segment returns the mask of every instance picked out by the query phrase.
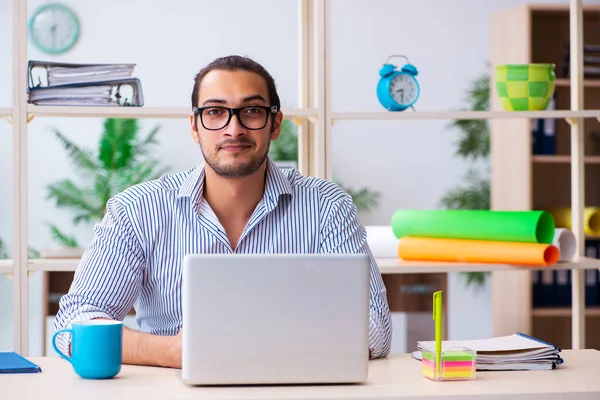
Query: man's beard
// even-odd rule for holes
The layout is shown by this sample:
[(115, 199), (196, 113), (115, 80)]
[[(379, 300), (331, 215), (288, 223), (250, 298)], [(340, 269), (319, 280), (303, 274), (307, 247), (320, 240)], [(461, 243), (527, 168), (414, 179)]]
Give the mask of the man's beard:
[[(270, 145), (267, 147), (264, 153), (253, 156), (248, 162), (242, 163), (235, 163), (231, 165), (221, 164), (215, 158), (207, 157), (202, 149), (202, 145), (200, 143), (200, 148), (206, 163), (220, 176), (231, 179), (241, 179), (249, 176), (256, 172), (265, 161), (267, 159)], [(231, 140), (223, 142), (216, 146), (217, 152), (218, 152), (220, 148), (226, 145), (249, 145), (252, 147), (256, 144), (248, 139), (243, 139), (239, 140)]]

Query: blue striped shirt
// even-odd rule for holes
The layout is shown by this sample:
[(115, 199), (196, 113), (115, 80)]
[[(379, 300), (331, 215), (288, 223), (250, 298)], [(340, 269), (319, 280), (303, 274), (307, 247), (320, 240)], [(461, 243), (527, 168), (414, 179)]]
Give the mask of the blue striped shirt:
[[(350, 196), (334, 183), (314, 177), (304, 176), (294, 169), (280, 169), (269, 159), (264, 194), (242, 233), (235, 250), (232, 249), (224, 229), (203, 196), (204, 177), (205, 173), (203, 164), (195, 168), (130, 187), (109, 200), (103, 220), (94, 227), (94, 236), (81, 260), (68, 293), (61, 298), (55, 324), (57, 330), (69, 327), (72, 322), (94, 318), (109, 318), (121, 321), (134, 306), (140, 331), (160, 335), (176, 335), (180, 330), (182, 318), (181, 285), (183, 256), (192, 253), (366, 253), (371, 257), (369, 350), (372, 358), (388, 356), (390, 350), (392, 326), (385, 288), (380, 272), (366, 241), (366, 231), (359, 221), (356, 208)], [(60, 350), (68, 354), (70, 335), (60, 335), (56, 342)]]

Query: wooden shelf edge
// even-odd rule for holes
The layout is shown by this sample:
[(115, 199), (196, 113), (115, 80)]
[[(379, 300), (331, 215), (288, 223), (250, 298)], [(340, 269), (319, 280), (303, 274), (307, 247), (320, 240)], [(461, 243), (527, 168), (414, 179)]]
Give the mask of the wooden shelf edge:
[[(570, 317), (572, 314), (572, 310), (570, 306), (565, 307), (559, 307), (537, 308), (532, 308), (531, 311), (532, 317)], [(588, 306), (585, 310), (585, 316), (593, 316), (595, 317), (600, 316), (600, 306)]]
[[(589, 88), (600, 88), (600, 79), (584, 79), (583, 83), (584, 87)], [(570, 87), (571, 83), (569, 78), (557, 78), (555, 82), (556, 87)]]
[[(600, 268), (600, 259), (582, 258), (581, 262), (573, 263), (558, 263), (552, 266), (547, 267), (541, 266), (517, 266), (505, 264), (468, 263), (446, 262), (412, 261), (406, 261), (395, 258), (378, 258), (376, 261), (382, 274), (444, 273), (451, 272), (481, 272), (504, 271), (530, 271), (550, 269), (555, 270), (588, 269)], [(28, 271), (75, 271), (79, 263), (79, 259), (30, 259), (28, 267)]]
[(469, 263), (447, 262), (411, 261), (406, 261), (395, 258), (385, 258), (375, 259), (382, 274), (444, 273), (453, 272), (483, 272), (506, 271), (520, 271), (555, 270), (588, 269), (600, 269), (600, 259), (595, 259), (582, 257), (579, 262), (572, 262), (568, 263), (564, 262), (558, 263), (552, 266), (520, 266), (504, 264)]
[(8, 260), (4, 259), (1, 259), (0, 262), (0, 273), (8, 274), (13, 272), (13, 260), (9, 259)]
[(0, 108), (0, 117), (3, 117), (12, 116), (12, 108)]
[(331, 117), (335, 120), (466, 120), (489, 119), (532, 119), (552, 118), (556, 119), (567, 118), (600, 118), (600, 110), (583, 110), (579, 111), (563, 110), (556, 110), (552, 111), (448, 111), (417, 111), (389, 112), (385, 111), (369, 112), (333, 112)]
[[(525, 7), (532, 11), (540, 11), (545, 12), (543, 11), (554, 12), (563, 12), (568, 14), (570, 10), (569, 4), (526, 4)], [(589, 5), (587, 4), (582, 6), (582, 10), (585, 12), (600, 12), (600, 6), (596, 5)]]
[[(571, 156), (567, 155), (532, 155), (532, 161), (536, 163), (563, 163), (568, 164), (566, 163), (571, 163)], [(600, 164), (600, 156), (584, 156), (584, 162), (590, 164)]]
[[(94, 117), (117, 118), (127, 118), (184, 119), (189, 117), (191, 111), (189, 107), (105, 107), (75, 106), (39, 106), (28, 104), (27, 111), (37, 117)], [(317, 116), (317, 111), (314, 109), (283, 109), (284, 118), (305, 117)]]
[(30, 259), (28, 263), (28, 271), (66, 272), (74, 272), (79, 264), (80, 259), (76, 258), (62, 259), (55, 259), (49, 258), (47, 259)]

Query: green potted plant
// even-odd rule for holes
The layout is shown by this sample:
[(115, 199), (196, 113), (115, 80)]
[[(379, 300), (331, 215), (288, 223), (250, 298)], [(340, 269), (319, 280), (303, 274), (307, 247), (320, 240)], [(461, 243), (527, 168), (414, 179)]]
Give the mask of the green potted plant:
[(7, 247), (2, 239), (0, 239), (0, 259), (8, 259), (9, 257), (9, 255)]
[[(134, 119), (109, 118), (104, 121), (104, 128), (96, 151), (79, 147), (58, 130), (54, 129), (55, 136), (63, 146), (81, 178), (81, 185), (68, 178), (66, 178), (48, 185), (48, 199), (54, 200), (56, 207), (70, 209), (74, 215), (72, 220), (74, 224), (99, 222), (106, 212), (106, 203), (112, 196), (133, 185), (156, 178), (167, 171), (168, 167), (160, 167), (159, 162), (150, 155), (157, 142), (156, 137), (160, 127), (156, 125), (144, 138), (140, 137), (138, 121)], [(61, 256), (61, 252), (70, 256), (80, 256), (83, 252), (76, 238), (63, 232), (55, 224), (49, 223), (53, 240), (59, 244), (59, 249), (45, 251), (47, 256)]]
[[(269, 157), (277, 163), (286, 164), (290, 162), (294, 163), (298, 163), (298, 138), (297, 129), (294, 123), (289, 120), (284, 120), (282, 123), (281, 133), (279, 138), (271, 143), (269, 153)], [(380, 193), (365, 187), (358, 189), (346, 187), (340, 182), (334, 179), (352, 198), (359, 211), (370, 211), (374, 209), (379, 205)]]
[[(490, 188), (489, 171), (481, 172), (480, 168), (482, 163), (487, 165), (490, 150), (489, 131), (489, 122), (483, 118), (478, 120), (459, 120), (451, 122), (450, 128), (460, 130), (460, 137), (457, 144), (456, 155), (473, 163), (479, 162), (479, 169), (472, 163), (464, 179), (466, 183), (451, 190), (441, 199), (441, 205), (448, 209), (490, 210)], [(466, 101), (468, 105), (466, 110), (473, 111), (489, 111), (490, 82), (489, 74), (485, 73), (473, 80), (467, 92)], [(465, 272), (467, 285), (479, 288), (484, 284), (489, 272)]]

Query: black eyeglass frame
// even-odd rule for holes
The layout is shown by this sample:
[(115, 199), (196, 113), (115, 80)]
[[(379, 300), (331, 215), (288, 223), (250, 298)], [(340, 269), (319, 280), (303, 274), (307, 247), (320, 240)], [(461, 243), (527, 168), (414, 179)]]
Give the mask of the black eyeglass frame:
[[(255, 105), (253, 106), (247, 106), (235, 108), (220, 106), (193, 107), (192, 111), (194, 115), (199, 115), (202, 125), (205, 129), (214, 131), (223, 129), (228, 126), (231, 121), (232, 116), (236, 115), (240, 124), (245, 128), (251, 130), (257, 130), (264, 129), (268, 123), (270, 114), (277, 114), (278, 110), (278, 106), (261, 106)], [(222, 127), (218, 128), (208, 128), (206, 127), (202, 118), (202, 112), (206, 109), (210, 109), (213, 108), (217, 108), (229, 111), (229, 113), (227, 121)], [(259, 108), (264, 110), (268, 113), (263, 126), (259, 128), (251, 128), (245, 125), (242, 120), (240, 116), (240, 112), (249, 108)]]

